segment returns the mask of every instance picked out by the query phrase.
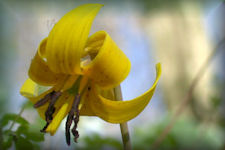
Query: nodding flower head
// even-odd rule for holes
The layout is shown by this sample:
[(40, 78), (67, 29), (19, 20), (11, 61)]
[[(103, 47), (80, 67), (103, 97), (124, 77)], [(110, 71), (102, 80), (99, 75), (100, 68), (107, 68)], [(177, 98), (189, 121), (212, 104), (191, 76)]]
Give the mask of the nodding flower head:
[[(156, 78), (152, 87), (143, 94), (134, 99), (125, 101), (115, 101), (115, 97), (112, 89), (119, 85), (126, 78), (129, 73), (131, 65), (129, 60), (123, 52), (118, 47), (106, 31), (99, 31), (89, 37), (89, 33), (93, 20), (103, 5), (99, 4), (85, 4), (74, 9), (63, 16), (55, 25), (47, 37), (42, 40), (34, 57), (31, 62), (28, 73), (29, 77), (22, 86), (20, 93), (32, 102), (40, 115), (47, 123), (40, 132), (48, 132), (53, 136), (62, 121), (67, 116), (66, 127), (66, 140), (68, 145), (70, 145), (70, 132), (72, 132), (76, 143), (79, 136), (77, 126), (80, 116), (97, 116), (110, 123), (122, 123), (132, 119), (138, 115), (146, 106), (149, 102), (154, 92), (161, 73), (160, 63), (156, 65)], [(44, 92), (39, 94), (38, 85), (47, 86), (52, 87)], [(74, 127), (70, 127), (74, 121)]]

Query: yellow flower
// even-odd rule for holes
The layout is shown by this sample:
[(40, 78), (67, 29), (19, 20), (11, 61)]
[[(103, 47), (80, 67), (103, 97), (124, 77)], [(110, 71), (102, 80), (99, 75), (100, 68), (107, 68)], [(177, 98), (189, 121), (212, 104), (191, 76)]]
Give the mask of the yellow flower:
[[(134, 118), (144, 109), (149, 102), (153, 94), (161, 73), (160, 63), (156, 65), (156, 71), (157, 73), (155, 81), (152, 87), (142, 95), (132, 100), (124, 101), (115, 101), (112, 89), (120, 84), (127, 76), (130, 70), (130, 61), (125, 55), (117, 46), (108, 34), (104, 31), (100, 31), (88, 37), (93, 20), (102, 6), (101, 4), (86, 4), (78, 7), (69, 12), (58, 21), (51, 31), (48, 37), (43, 40), (40, 44), (36, 54), (31, 63), (29, 70), (29, 77), (25, 82), (21, 89), (20, 93), (32, 102), (42, 118), (46, 120), (47, 124), (42, 131), (54, 135), (62, 120), (67, 116), (66, 129), (67, 143), (70, 144), (70, 127), (73, 120), (75, 122), (72, 131), (76, 141), (79, 135), (76, 129), (79, 118), (79, 115), (84, 116), (97, 116), (110, 123), (122, 123)], [(51, 86), (49, 90), (39, 95), (38, 85)]]

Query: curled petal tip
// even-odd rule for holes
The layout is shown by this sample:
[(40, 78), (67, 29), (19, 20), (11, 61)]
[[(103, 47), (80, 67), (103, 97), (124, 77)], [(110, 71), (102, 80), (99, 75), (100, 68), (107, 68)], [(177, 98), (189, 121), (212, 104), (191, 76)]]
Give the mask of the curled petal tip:
[(156, 64), (156, 76), (155, 81), (150, 89), (143, 94), (139, 96), (134, 99), (126, 101), (115, 101), (102, 97), (99, 93), (98, 95), (97, 90), (95, 87), (91, 89), (90, 95), (90, 99), (92, 100), (89, 100), (90, 106), (95, 114), (104, 120), (111, 123), (122, 123), (130, 120), (134, 118), (142, 112), (147, 105), (151, 99), (154, 93), (156, 86), (161, 74), (161, 68), (160, 64)]

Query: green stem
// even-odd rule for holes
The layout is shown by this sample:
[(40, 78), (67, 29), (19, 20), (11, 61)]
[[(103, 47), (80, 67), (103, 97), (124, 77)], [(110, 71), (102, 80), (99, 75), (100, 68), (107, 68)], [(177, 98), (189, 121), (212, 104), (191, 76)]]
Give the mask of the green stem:
[(15, 124), (15, 123), (17, 120), (22, 114), (25, 109), (25, 104), (21, 109), (18, 115), (13, 121), (10, 127), (9, 128), (10, 132), (12, 129)]
[[(124, 150), (129, 150), (133, 149), (131, 147), (131, 143), (129, 133), (127, 122), (123, 122), (125, 123), (121, 123), (120, 126), (121, 133), (123, 142)], [(122, 95), (121, 89), (120, 85), (114, 88), (114, 92), (115, 100), (120, 101), (122, 101), (123, 100)]]

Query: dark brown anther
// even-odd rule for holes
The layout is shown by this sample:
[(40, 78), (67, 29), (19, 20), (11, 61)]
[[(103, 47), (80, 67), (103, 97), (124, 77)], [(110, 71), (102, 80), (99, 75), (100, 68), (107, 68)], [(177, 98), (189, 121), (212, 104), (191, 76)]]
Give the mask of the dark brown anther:
[(47, 131), (45, 131), (47, 128), (49, 124), (48, 121), (42, 130), (40, 130), (40, 132), (45, 133)]
[(53, 91), (51, 94), (50, 102), (46, 112), (45, 113), (46, 120), (49, 124), (52, 120), (53, 118), (53, 116), (52, 116), (55, 111), (55, 107), (54, 106), (57, 100), (61, 95), (61, 92), (57, 92)]
[(53, 91), (51, 93), (47, 94), (44, 98), (40, 100), (36, 103), (34, 105), (35, 108), (37, 108), (43, 105), (48, 102), (49, 102), (49, 105), (45, 113), (45, 119), (47, 123), (46, 124), (42, 130), (39, 131), (45, 133), (45, 129), (46, 130), (48, 126), (51, 122), (53, 118), (53, 113), (54, 113), (56, 108), (54, 106), (57, 100), (61, 94), (61, 92), (57, 92)]
[[(79, 132), (74, 128), (73, 127), (72, 132), (74, 136), (74, 142), (76, 142), (77, 144), (77, 140), (79, 137)], [(75, 129), (75, 130), (74, 131), (74, 129)]]
[(74, 126), (72, 130), (71, 130), (74, 136), (74, 142), (78, 143), (77, 142), (78, 137), (79, 139), (79, 132), (77, 130), (77, 125), (79, 121), (79, 111), (77, 108), (76, 112), (76, 116), (73, 121), (74, 121)]
[(45, 111), (46, 122), (50, 123), (52, 121), (53, 117), (52, 115), (53, 115), (55, 111), (55, 107), (53, 106), (49, 108), (48, 108), (46, 112)]
[(91, 87), (88, 87), (88, 91), (92, 90), (91, 89)]
[(70, 144), (70, 128), (73, 120), (74, 114), (72, 110), (71, 110), (68, 115), (67, 117), (66, 126), (66, 133), (65, 131), (66, 137), (66, 141), (69, 146)]
[(44, 96), (44, 98), (43, 98), (37, 102), (35, 103), (33, 107), (36, 108), (37, 108), (44, 105), (46, 103), (51, 99), (51, 96), (54, 91)]
[[(65, 131), (66, 137), (66, 141), (69, 146), (70, 144), (70, 128), (73, 121), (74, 121), (74, 126), (72, 130), (71, 131), (74, 136), (74, 140), (76, 143), (79, 136), (79, 134), (77, 130), (76, 130), (79, 119), (79, 112), (78, 108), (80, 101), (80, 95), (76, 95), (76, 96), (71, 109), (67, 117), (66, 126), (66, 133)], [(76, 112), (76, 117), (74, 117), (74, 115)]]

